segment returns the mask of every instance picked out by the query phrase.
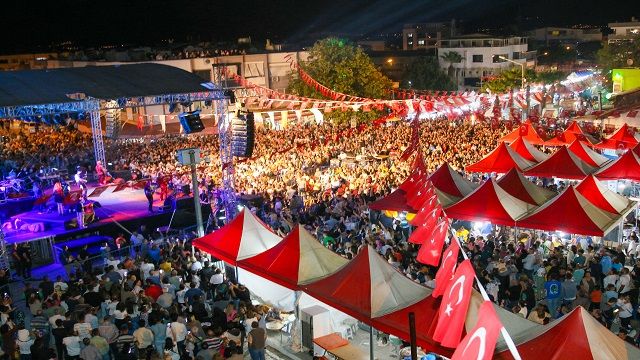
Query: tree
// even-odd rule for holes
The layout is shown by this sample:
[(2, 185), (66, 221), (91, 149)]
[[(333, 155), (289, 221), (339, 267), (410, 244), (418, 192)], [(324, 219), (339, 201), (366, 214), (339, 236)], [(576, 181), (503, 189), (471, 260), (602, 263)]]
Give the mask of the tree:
[(610, 70), (614, 68), (621, 68), (631, 66), (636, 66), (640, 65), (640, 35), (636, 35), (634, 39), (612, 43), (605, 43), (603, 47), (597, 53), (598, 64), (605, 70)]
[[(308, 61), (299, 64), (308, 74), (320, 83), (337, 92), (368, 98), (381, 98), (385, 96), (385, 91), (391, 88), (391, 81), (378, 70), (367, 54), (363, 50), (352, 45), (343, 40), (332, 38), (328, 38), (315, 43), (309, 52)], [(289, 84), (288, 90), (298, 95), (319, 98), (323, 98), (322, 94), (297, 77), (297, 72), (292, 72), (292, 79)]]
[(461, 63), (464, 58), (459, 53), (451, 51), (444, 53), (440, 56), (444, 61), (449, 63), (448, 69), (447, 72), (448, 76), (452, 79), (455, 79), (457, 83), (457, 74), (455, 71), (453, 64), (456, 63)]
[[(337, 92), (367, 98), (384, 98), (387, 90), (391, 88), (391, 81), (379, 71), (366, 53), (361, 49), (343, 40), (335, 38), (329, 38), (317, 41), (310, 50), (307, 61), (300, 63), (300, 67), (321, 84)], [(325, 98), (320, 92), (308, 85), (298, 77), (297, 71), (292, 71), (288, 91), (297, 95), (302, 96), (321, 99)], [(380, 115), (375, 111), (368, 112), (356, 111), (334, 111), (326, 115), (327, 119), (336, 123), (344, 123), (355, 117), (358, 121), (370, 120)]]
[(412, 88), (424, 90), (456, 90), (457, 88), (450, 77), (447, 76), (441, 69), (436, 57), (423, 56), (415, 59), (403, 74), (402, 83), (402, 88)]

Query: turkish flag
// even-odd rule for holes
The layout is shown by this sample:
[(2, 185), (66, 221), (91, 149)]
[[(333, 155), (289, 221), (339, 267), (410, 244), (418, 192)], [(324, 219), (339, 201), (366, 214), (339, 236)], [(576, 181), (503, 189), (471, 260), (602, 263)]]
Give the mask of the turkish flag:
[(425, 239), (426, 238), (430, 236), (434, 229), (433, 227), (429, 227), (427, 222), (426, 224), (425, 222), (424, 226), (418, 226), (415, 231), (412, 232), (407, 241), (410, 243), (417, 244), (423, 244), (423, 243)]
[(449, 222), (447, 218), (442, 218), (433, 229), (431, 235), (427, 238), (423, 239), (422, 245), (419, 250), (417, 256), (417, 261), (424, 264), (434, 266), (438, 266), (442, 252), (443, 247), (449, 230)]
[(407, 205), (408, 205), (415, 209), (420, 207), (420, 206), (435, 195), (435, 191), (430, 181), (428, 180), (423, 183), (423, 184), (419, 190), (415, 194), (411, 193), (406, 194), (407, 201)]
[[(442, 209), (440, 205), (436, 203), (432, 208), (419, 211), (416, 215), (410, 222), (412, 225), (417, 226), (419, 225), (426, 226), (425, 224), (431, 224), (431, 227), (435, 225), (437, 221), (442, 214)], [(436, 197), (436, 195), (433, 196)]]
[(453, 239), (445, 251), (442, 257), (442, 261), (435, 277), (436, 286), (432, 293), (432, 297), (440, 297), (448, 286), (454, 275), (456, 268), (459, 251), (459, 246), (457, 241)]
[(140, 130), (142, 130), (144, 122), (143, 115), (141, 114), (139, 114), (137, 118), (137, 128)]
[(528, 129), (526, 125), (521, 125), (519, 128), (519, 135), (522, 136), (526, 136), (528, 132)]
[(502, 327), (500, 320), (494, 308), (493, 302), (488, 301), (484, 301), (480, 308), (477, 324), (465, 337), (456, 349), (451, 359), (454, 360), (465, 360), (469, 359), (480, 360), (488, 360), (492, 359), (496, 343)]
[(475, 277), (475, 272), (471, 264), (470, 260), (467, 259), (460, 264), (453, 278), (444, 293), (442, 301), (440, 305), (437, 325), (433, 335), (433, 339), (441, 343), (443, 347), (456, 348), (460, 342), (466, 316), (471, 296), (472, 285)]

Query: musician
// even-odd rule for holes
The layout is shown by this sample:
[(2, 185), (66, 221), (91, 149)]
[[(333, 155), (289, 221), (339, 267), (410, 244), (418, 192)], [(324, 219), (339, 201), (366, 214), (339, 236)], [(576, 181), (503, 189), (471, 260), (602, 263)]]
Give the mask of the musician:
[(96, 173), (98, 177), (98, 181), (99, 185), (105, 185), (107, 182), (108, 171), (107, 170), (103, 165), (102, 161), (97, 161), (95, 168)]
[(59, 215), (63, 215), (64, 213), (64, 200), (65, 196), (64, 191), (62, 185), (60, 181), (58, 181), (54, 184), (53, 191), (54, 200), (57, 206), (57, 210)]
[(148, 201), (148, 210), (149, 212), (153, 212), (153, 200), (154, 188), (153, 188), (151, 180), (147, 180), (145, 184), (144, 191), (144, 193)]
[(82, 198), (86, 200), (87, 194), (87, 186), (86, 173), (81, 166), (76, 167), (77, 171), (75, 175), (74, 174), (74, 179), (77, 185), (82, 191)]
[(158, 185), (160, 189), (160, 200), (163, 201), (167, 198), (169, 191), (169, 184), (168, 184), (170, 177), (166, 176), (164, 176), (161, 172), (159, 173), (158, 174), (157, 179)]

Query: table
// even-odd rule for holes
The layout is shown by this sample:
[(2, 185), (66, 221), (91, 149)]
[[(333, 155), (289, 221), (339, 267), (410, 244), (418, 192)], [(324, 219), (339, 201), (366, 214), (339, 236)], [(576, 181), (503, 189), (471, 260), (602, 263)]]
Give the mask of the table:
[(340, 359), (349, 360), (369, 360), (369, 355), (364, 353), (359, 347), (349, 344), (344, 346), (343, 346), (327, 351)]
[(338, 333), (333, 333), (313, 339), (313, 342), (320, 347), (328, 351), (347, 345), (349, 345), (349, 340), (345, 339)]

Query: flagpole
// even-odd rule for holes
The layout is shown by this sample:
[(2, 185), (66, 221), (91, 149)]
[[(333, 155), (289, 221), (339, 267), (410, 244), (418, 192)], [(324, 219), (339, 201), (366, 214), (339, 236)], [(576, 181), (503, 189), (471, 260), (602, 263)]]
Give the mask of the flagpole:
[[(501, 333), (506, 344), (511, 354), (515, 360), (522, 360), (522, 359), (513, 340), (503, 325), (501, 328)], [(450, 230), (452, 234), (454, 239), (457, 243), (465, 260), (469, 260), (469, 259), (462, 245), (453, 229), (450, 226)], [(483, 286), (476, 275), (474, 276), (480, 292), (482, 296), (485, 301), (491, 301)]]

